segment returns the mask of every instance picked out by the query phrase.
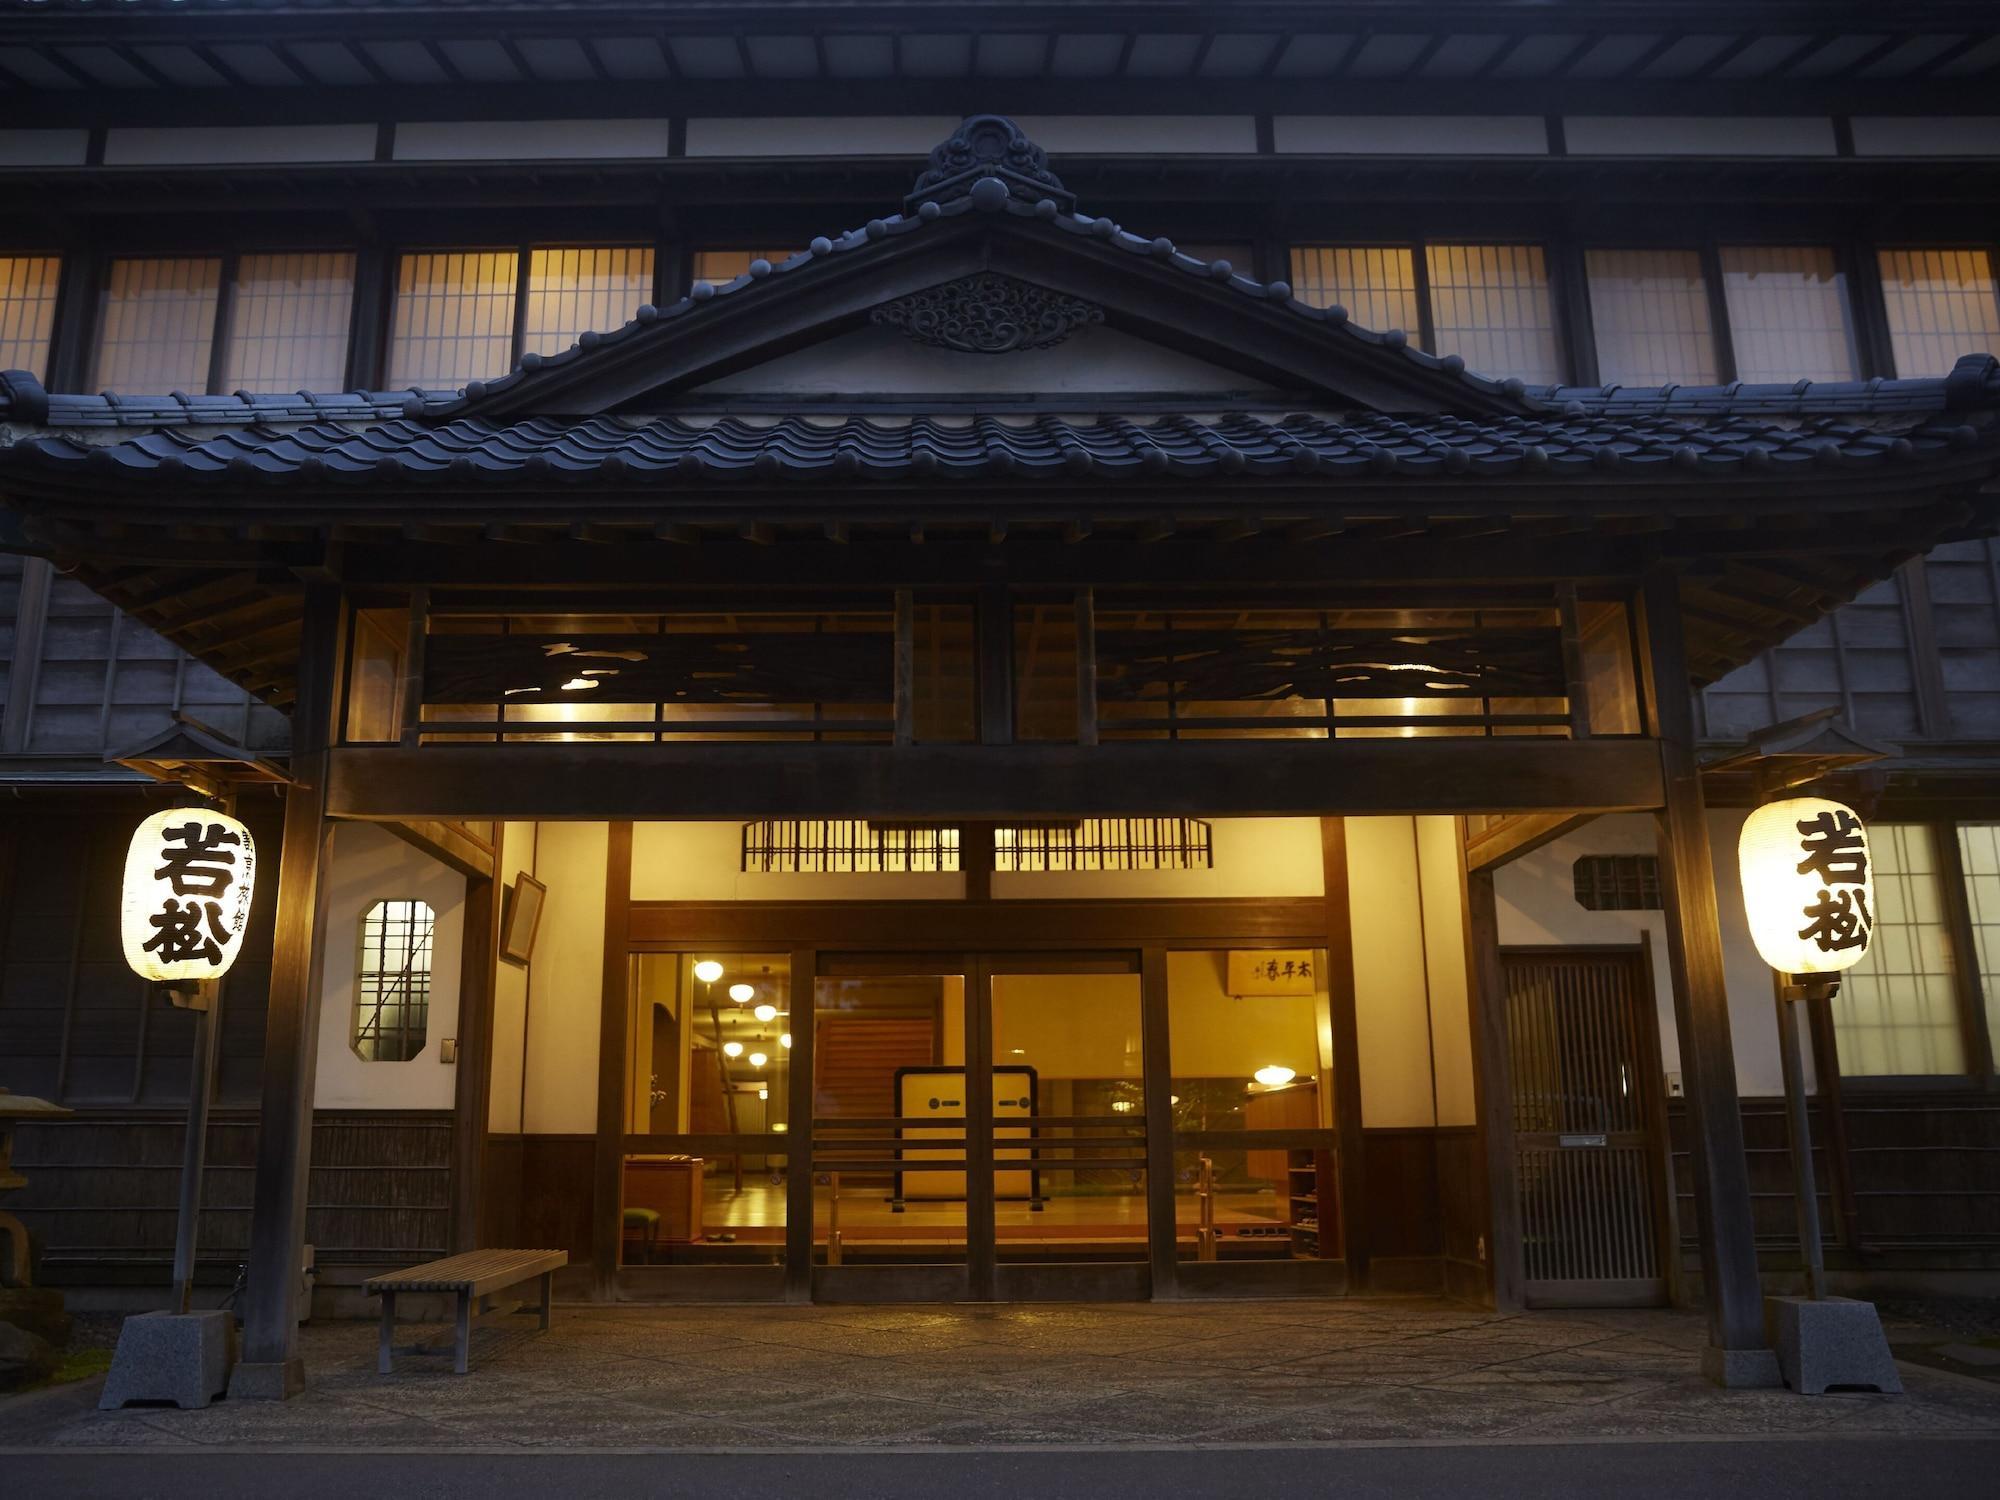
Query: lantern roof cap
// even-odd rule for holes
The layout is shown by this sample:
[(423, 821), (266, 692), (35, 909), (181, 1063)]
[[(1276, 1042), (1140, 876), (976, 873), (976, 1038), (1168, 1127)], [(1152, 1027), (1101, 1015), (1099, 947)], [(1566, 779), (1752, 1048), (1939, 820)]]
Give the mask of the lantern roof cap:
[(1903, 750), (1897, 745), (1861, 736), (1839, 716), (1839, 708), (1827, 707), (1752, 731), (1739, 746), (1723, 746), (1703, 761), (1703, 776), (1727, 775), (1748, 777), (1763, 796), (1807, 785), (1825, 776), (1899, 757)]

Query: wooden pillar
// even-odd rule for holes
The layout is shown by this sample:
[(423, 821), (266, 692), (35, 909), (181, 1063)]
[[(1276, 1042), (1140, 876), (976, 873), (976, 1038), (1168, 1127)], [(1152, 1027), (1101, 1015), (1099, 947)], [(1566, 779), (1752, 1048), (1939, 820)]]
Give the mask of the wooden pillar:
[(969, 1301), (995, 1301), (998, 1281), (993, 1130), (992, 979), (988, 961), (982, 956), (975, 958), (966, 977), (964, 1030), (965, 1044), (966, 1197), (965, 1202)]
[(496, 968), (498, 877), (467, 876), (461, 949), (459, 1007), (453, 1129), (452, 1248), (461, 1252), (479, 1247), (489, 1118), (493, 1046), (493, 1014)]
[(629, 820), (609, 823), (607, 838), (596, 1121), (592, 1201), (592, 1294), (599, 1301), (614, 1301), (622, 1232), (622, 1181), (627, 1124), (625, 1091), (630, 997), (629, 958), (633, 825)]
[(1348, 863), (1344, 820), (1337, 817), (1321, 818), (1323, 875), (1327, 941), (1326, 966), (1332, 1036), (1334, 1121), (1338, 1139), (1337, 1176), (1342, 1251), (1349, 1291), (1365, 1291), (1369, 1280), (1370, 1242), (1365, 1192), (1365, 1156)]
[(814, 1136), (815, 1078), (814, 1053), (816, 1010), (817, 952), (811, 949), (795, 949), (790, 956), (790, 1005), (793, 1042), (788, 1067), (785, 1297), (788, 1302), (811, 1302), (815, 1228), (814, 1174), (812, 1156)]
[(1776, 1357), (1767, 1346), (1734, 1060), (1721, 935), (1706, 812), (1695, 760), (1692, 688), (1685, 651), (1677, 577), (1658, 570), (1648, 576), (1641, 594), (1643, 672), (1649, 717), (1660, 747), (1665, 804), (1656, 814), (1666, 940), (1688, 1118), (1704, 1292), (1710, 1337), (1703, 1368), (1718, 1383), (1729, 1386), (1774, 1386), (1780, 1383)]
[(1485, 1171), (1490, 1289), (1495, 1308), (1510, 1311), (1524, 1307), (1523, 1247), (1513, 1126), (1513, 1094), (1507, 1026), (1505, 981), (1499, 954), (1497, 903), (1494, 872), (1489, 868), (1464, 874), (1465, 943), (1474, 1069), (1475, 1116)]
[(230, 1395), (238, 1399), (285, 1399), (303, 1389), (304, 1375), (296, 1339), (307, 1198), (321, 990), (324, 873), (331, 837), (326, 807), (326, 767), (347, 632), (346, 604), (336, 583), (315, 580), (306, 586), (292, 727), (291, 782), (287, 789), (268, 1002), (241, 1362), (231, 1376)]
[(1143, 950), (1141, 965), (1142, 1049), (1146, 1138), (1148, 1238), (1152, 1298), (1165, 1301), (1179, 1296), (1175, 1186), (1174, 1123), (1171, 1088), (1173, 1074), (1170, 1047), (1169, 986), (1166, 949), (1151, 945)]

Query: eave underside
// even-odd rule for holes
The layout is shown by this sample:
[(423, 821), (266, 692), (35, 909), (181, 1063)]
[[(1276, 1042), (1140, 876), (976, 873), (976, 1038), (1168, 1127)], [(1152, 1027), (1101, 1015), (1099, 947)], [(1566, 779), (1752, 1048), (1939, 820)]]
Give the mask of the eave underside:
[(498, 607), (519, 595), (570, 610), (584, 602), (716, 590), (771, 599), (907, 587), (949, 590), (1001, 582), (1017, 588), (1201, 591), (1220, 597), (1370, 597), (1387, 603), (1489, 597), (1566, 582), (1615, 589), (1660, 566), (1681, 573), (1693, 677), (1710, 682), (1805, 627), (1929, 547), (2000, 526), (2000, 503), (1970, 472), (1950, 486), (1919, 491), (1829, 474), (1824, 486), (1650, 485), (1396, 485), (1376, 494), (1274, 485), (1140, 494), (1099, 485), (874, 487), (845, 492), (736, 486), (677, 498), (480, 491), (370, 491), (341, 497), (205, 494), (177, 520), (120, 499), (42, 496), (26, 506), (29, 541), (147, 626), (264, 700), (285, 707), (292, 696), (304, 578), (337, 577), (359, 598), (395, 602), (415, 585), (469, 594)]

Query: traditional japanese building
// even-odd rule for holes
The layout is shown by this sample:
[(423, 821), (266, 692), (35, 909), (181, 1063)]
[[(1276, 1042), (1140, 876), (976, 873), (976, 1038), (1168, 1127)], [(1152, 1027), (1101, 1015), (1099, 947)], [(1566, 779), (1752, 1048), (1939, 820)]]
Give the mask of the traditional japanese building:
[(119, 957), (115, 882), (132, 826), (157, 807), (227, 802), (258, 834), (262, 875), (244, 957), (226, 983), (203, 1270), (218, 1294), (247, 1262), (245, 1393), (287, 1391), (301, 1301), (353, 1311), (366, 1273), (485, 1243), (569, 1249), (569, 1294), (598, 1299), (988, 1300), (1441, 1292), (1508, 1305), (1705, 1304), (1717, 1379), (1768, 1379), (1760, 1289), (1795, 1266), (1771, 976), (1748, 942), (1733, 845), (1747, 809), (1790, 787), (1839, 794), (1875, 825), (1876, 944), (1811, 1028), (1828, 1261), (1845, 1287), (1990, 1283), (2000, 1264), (2000, 550), (2000, 224), (2000, 32), (1986, 6), (1933, 3), (1889, 32), (1859, 6), (1734, 5), (1086, 4), (70, 5), (10, 6), (0, 36), (0, 479), (13, 637), (0, 737), (0, 1083), (77, 1111), (20, 1133), (44, 1280), (138, 1304), (165, 1284), (189, 1033)]

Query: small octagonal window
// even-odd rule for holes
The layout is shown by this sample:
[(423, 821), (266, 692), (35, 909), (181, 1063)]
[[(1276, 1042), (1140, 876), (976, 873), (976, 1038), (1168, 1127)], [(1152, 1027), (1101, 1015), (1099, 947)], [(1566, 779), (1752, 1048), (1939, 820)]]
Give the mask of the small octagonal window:
[(364, 1060), (386, 1062), (410, 1061), (422, 1053), (427, 1041), (434, 913), (423, 901), (389, 899), (374, 903), (362, 920), (352, 1039), (353, 1051)]

